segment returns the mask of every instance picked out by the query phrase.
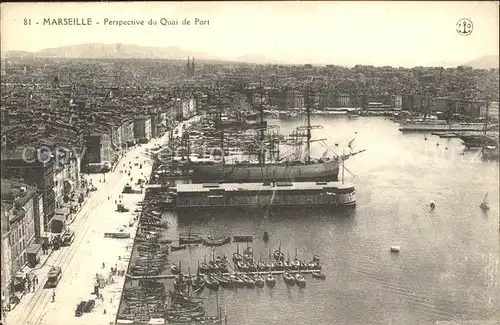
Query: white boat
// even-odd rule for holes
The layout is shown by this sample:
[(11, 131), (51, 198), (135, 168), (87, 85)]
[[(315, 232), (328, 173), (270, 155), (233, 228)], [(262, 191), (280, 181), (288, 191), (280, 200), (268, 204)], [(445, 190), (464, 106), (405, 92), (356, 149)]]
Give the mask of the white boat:
[(400, 250), (400, 246), (391, 246), (390, 249), (391, 252), (399, 252)]
[(488, 210), (489, 208), (489, 204), (488, 193), (486, 193), (480, 206), (480, 208), (484, 210)]

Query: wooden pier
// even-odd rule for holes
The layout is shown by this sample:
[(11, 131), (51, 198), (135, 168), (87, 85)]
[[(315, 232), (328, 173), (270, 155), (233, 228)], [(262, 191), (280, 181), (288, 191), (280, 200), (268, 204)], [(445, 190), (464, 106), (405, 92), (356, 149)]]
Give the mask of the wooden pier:
[[(169, 274), (163, 274), (152, 276), (137, 276), (131, 275), (127, 273), (125, 276), (133, 280), (148, 279), (174, 279), (179, 275)], [(260, 272), (243, 272), (221, 273), (225, 276), (228, 276), (232, 274), (259, 275), (265, 275), (269, 273), (269, 271), (264, 271)], [(314, 272), (321, 272), (320, 269), (313, 270), (309, 269), (310, 270), (300, 270), (300, 274), (310, 274)], [(282, 275), (286, 271), (270, 271), (274, 275)], [(294, 274), (299, 273), (299, 270), (288, 270), (288, 272)], [(189, 274), (183, 274), (185, 278)], [(218, 275), (220, 273), (209, 273)], [(193, 276), (197, 274), (195, 273), (190, 275)], [(199, 273), (203, 276), (205, 274)]]

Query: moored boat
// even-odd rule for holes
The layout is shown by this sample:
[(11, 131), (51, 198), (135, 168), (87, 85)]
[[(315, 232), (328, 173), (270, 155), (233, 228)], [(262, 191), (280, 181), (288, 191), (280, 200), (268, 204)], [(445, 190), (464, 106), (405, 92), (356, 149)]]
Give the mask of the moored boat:
[(204, 275), (205, 280), (205, 284), (208, 288), (213, 290), (217, 290), (219, 286), (219, 282), (211, 277), (211, 275), (207, 274)]
[(226, 288), (232, 288), (234, 284), (234, 282), (230, 277), (220, 274), (221, 275), (216, 275), (217, 280), (219, 281), (220, 285)]
[(249, 246), (247, 242), (247, 246), (244, 250), (243, 253), (243, 257), (244, 261), (249, 262), (253, 261), (253, 251), (252, 247)]
[(192, 322), (192, 318), (187, 316), (167, 316), (166, 319), (167, 319), (169, 324), (174, 323), (172, 324), (179, 323), (188, 323)]
[(299, 272), (300, 273), (295, 274), (295, 281), (297, 284), (297, 285), (302, 287), (306, 285), (306, 280), (303, 275)]
[(244, 272), (248, 272), (249, 270), (248, 265), (245, 263), (241, 261), (238, 261), (235, 265), (238, 271)]
[(198, 292), (202, 290), (203, 289), (205, 285), (205, 281), (203, 277), (200, 274), (199, 266), (198, 265), (198, 270), (196, 276), (193, 278), (191, 283), (193, 290)]
[(174, 280), (174, 289), (178, 291), (183, 291), (185, 290), (187, 286), (187, 281), (186, 283), (184, 276), (181, 274), (183, 273), (179, 273), (177, 277)]
[(239, 255), (239, 245), (237, 245), (237, 252), (235, 253), (233, 253), (233, 262), (235, 263), (243, 261), (243, 257), (240, 253)]
[(233, 282), (235, 286), (242, 287), (246, 284), (245, 283), (238, 275), (234, 274), (230, 274), (229, 277)]
[(274, 275), (270, 272), (269, 272), (266, 278), (266, 284), (271, 287), (275, 285), (275, 280), (276, 282)]
[(290, 273), (285, 271), (283, 274), (283, 278), (285, 283), (290, 285), (294, 285), (295, 283), (295, 277), (291, 274)]
[(181, 272), (180, 267), (174, 264), (172, 264), (171, 267), (171, 273), (174, 274), (179, 274)]
[(198, 244), (203, 242), (203, 240), (201, 237), (195, 236), (179, 236), (179, 244)]
[(181, 245), (170, 245), (170, 248), (172, 252), (175, 251), (182, 250), (187, 248), (187, 245), (185, 244)]
[(326, 277), (323, 273), (319, 272), (312, 272), (312, 277), (319, 279), (325, 279)]
[(281, 241), (279, 247), (276, 251), (275, 249), (273, 256), (275, 260), (280, 261), (284, 261), (284, 254), (281, 250)]
[(260, 287), (264, 286), (265, 282), (264, 278), (259, 274), (255, 274), (254, 277), (254, 282), (256, 286)]
[(253, 287), (255, 283), (253, 279), (249, 276), (245, 274), (241, 274), (239, 275), (238, 275), (242, 281), (244, 281), (245, 286), (252, 287)]
[(489, 204), (488, 193), (486, 193), (481, 204), (480, 203), (480, 208), (484, 210), (488, 210), (489, 208)]
[(253, 236), (249, 235), (242, 235), (238, 236), (233, 236), (233, 240), (236, 242), (248, 242), (253, 241)]
[(209, 246), (221, 246), (225, 244), (230, 243), (230, 240), (231, 238), (227, 236), (223, 237), (220, 237), (216, 238), (212, 237), (208, 237), (204, 239), (203, 240), (204, 245)]

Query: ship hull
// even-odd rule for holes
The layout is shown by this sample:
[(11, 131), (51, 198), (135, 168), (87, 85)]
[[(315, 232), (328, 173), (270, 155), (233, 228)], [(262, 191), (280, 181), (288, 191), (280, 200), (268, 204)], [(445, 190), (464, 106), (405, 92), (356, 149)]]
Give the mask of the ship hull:
[(193, 172), (191, 175), (191, 180), (196, 183), (221, 181), (228, 182), (259, 182), (267, 180), (284, 181), (337, 181), (340, 164), (339, 160), (332, 159), (327, 161), (319, 163), (295, 165), (270, 164), (262, 166), (245, 164), (223, 165), (194, 164), (190, 165)]
[(405, 131), (482, 131), (484, 128), (484, 124), (480, 123), (458, 124), (437, 124), (415, 123), (407, 123), (403, 124), (399, 130), (404, 132)]

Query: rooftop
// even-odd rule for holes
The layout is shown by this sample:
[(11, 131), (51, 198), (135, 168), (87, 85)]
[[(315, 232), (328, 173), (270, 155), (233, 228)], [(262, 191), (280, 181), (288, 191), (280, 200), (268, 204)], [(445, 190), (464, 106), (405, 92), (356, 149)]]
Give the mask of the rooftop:
[(335, 182), (276, 182), (276, 184), (265, 185), (262, 183), (227, 183), (217, 184), (219, 183), (211, 184), (178, 184), (176, 187), (178, 193), (183, 192), (208, 192), (211, 190), (238, 191), (249, 191), (254, 192), (274, 190), (317, 190), (330, 189), (334, 190), (339, 189), (354, 189), (354, 185), (349, 183)]
[(36, 191), (36, 188), (22, 182), (18, 180), (5, 179), (1, 179), (1, 195), (2, 207), (8, 209), (15, 203), (19, 204), (20, 206), (24, 206), (32, 197)]

